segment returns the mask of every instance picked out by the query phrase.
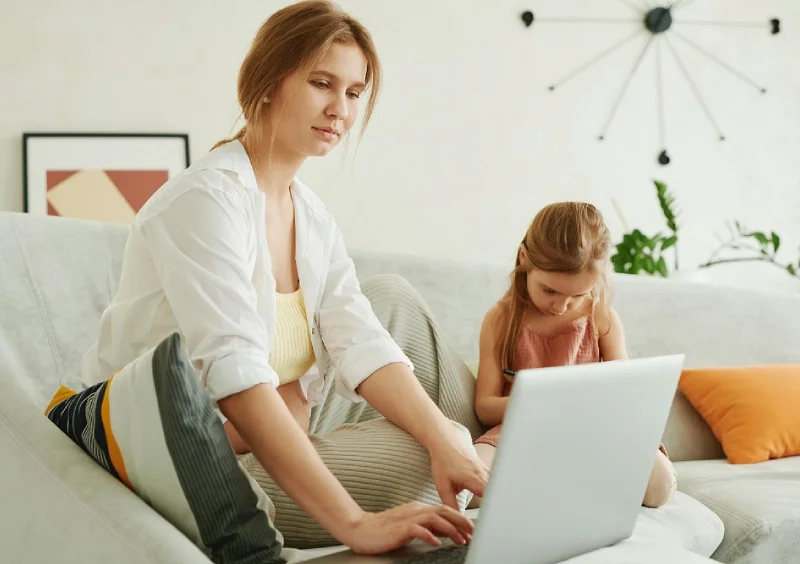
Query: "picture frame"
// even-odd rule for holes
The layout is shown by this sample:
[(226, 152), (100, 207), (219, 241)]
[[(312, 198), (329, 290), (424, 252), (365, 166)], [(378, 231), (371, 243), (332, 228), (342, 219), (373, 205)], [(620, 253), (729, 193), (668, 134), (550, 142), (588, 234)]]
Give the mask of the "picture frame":
[(190, 166), (189, 140), (187, 133), (116, 133), (82, 132), (73, 133), (23, 132), (23, 199), (25, 212), (36, 215), (50, 215), (105, 222), (130, 224), (141, 207), (160, 186)]

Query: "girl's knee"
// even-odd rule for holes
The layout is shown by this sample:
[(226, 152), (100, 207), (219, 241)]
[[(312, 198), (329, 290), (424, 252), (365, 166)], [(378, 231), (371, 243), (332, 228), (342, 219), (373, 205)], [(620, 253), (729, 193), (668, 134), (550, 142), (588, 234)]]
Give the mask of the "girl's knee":
[(662, 451), (659, 451), (656, 456), (655, 462), (652, 469), (642, 505), (646, 507), (655, 508), (661, 507), (669, 501), (673, 496), (677, 489), (677, 476), (673, 464)]

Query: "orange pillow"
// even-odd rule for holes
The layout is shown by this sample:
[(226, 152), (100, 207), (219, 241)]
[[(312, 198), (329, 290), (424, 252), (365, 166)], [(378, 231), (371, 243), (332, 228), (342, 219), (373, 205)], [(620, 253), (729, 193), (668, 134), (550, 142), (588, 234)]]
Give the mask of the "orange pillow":
[(774, 365), (722, 368), (687, 369), (682, 372), (679, 388), (709, 426), (720, 443), (729, 462), (735, 464), (755, 463), (773, 459), (800, 455), (800, 365)]

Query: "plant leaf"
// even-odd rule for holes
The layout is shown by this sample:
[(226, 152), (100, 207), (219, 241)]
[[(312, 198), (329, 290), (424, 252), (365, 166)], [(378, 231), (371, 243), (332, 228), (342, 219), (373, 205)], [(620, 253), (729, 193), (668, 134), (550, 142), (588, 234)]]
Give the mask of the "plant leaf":
[(677, 236), (674, 235), (669, 237), (664, 238), (662, 242), (661, 249), (663, 251), (668, 249), (673, 246), (677, 243)]
[(665, 260), (664, 257), (660, 257), (658, 262), (657, 263), (657, 270), (660, 275), (666, 278), (669, 274), (668, 272), (668, 268)]
[(775, 253), (777, 253), (778, 249), (779, 249), (781, 240), (777, 233), (773, 231), (771, 234), (771, 239), (773, 247)]
[(750, 234), (750, 235), (756, 239), (760, 244), (764, 246), (768, 245), (769, 241), (767, 237), (764, 233), (760, 232), (754, 232)]
[(797, 272), (794, 266), (795, 265), (789, 264), (786, 267), (788, 272), (793, 276), (797, 276)]

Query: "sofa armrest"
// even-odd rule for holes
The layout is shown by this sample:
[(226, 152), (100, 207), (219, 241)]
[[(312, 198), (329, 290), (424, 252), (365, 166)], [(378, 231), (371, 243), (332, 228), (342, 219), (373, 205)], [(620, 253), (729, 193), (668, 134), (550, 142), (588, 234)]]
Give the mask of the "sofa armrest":
[(210, 560), (189, 540), (139, 498), (98, 465), (54, 425), (5, 377), (0, 400), (0, 517), (0, 545), (3, 551), (3, 562), (61, 562), (67, 554), (70, 562), (133, 564), (164, 562), (209, 564)]

